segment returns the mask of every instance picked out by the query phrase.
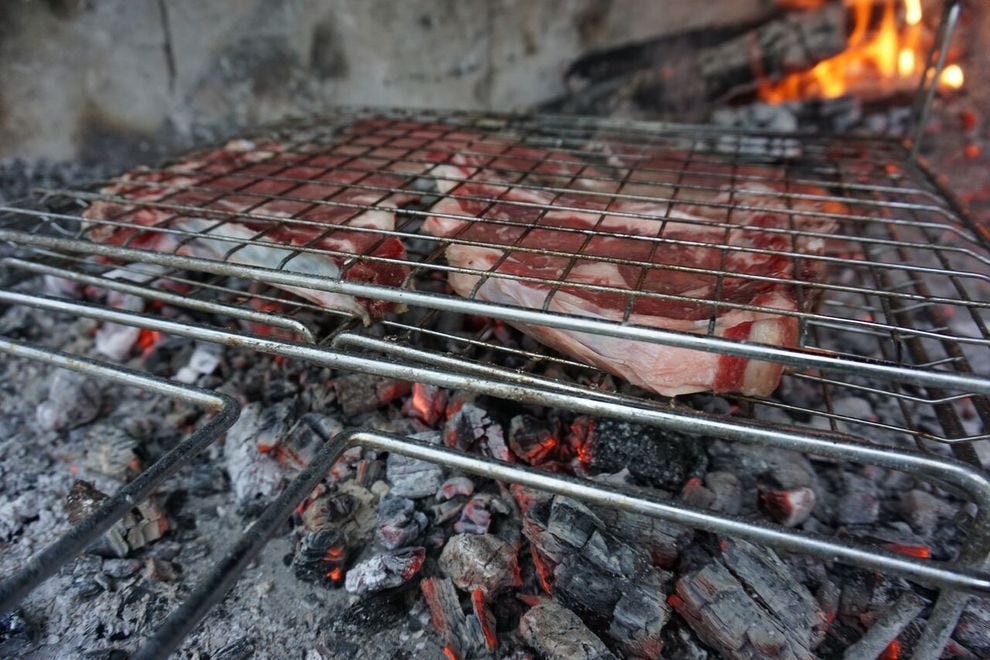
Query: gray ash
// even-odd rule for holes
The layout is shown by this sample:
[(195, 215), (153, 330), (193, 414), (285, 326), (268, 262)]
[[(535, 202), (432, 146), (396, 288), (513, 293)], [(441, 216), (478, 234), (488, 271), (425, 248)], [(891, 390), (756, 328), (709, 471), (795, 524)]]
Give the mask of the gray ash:
[[(294, 647), (315, 657), (440, 656), (446, 647), (463, 658), (560, 656), (576, 645), (599, 656), (744, 656), (754, 643), (778, 653), (833, 655), (864, 639), (873, 624), (906, 643), (916, 636), (934, 594), (903, 581), (803, 557), (774, 553), (621, 510), (594, 507), (393, 455), (357, 448), (347, 451), (224, 601), (184, 645), (182, 653), (234, 658)], [(950, 494), (906, 475), (713, 438), (694, 438), (614, 420), (495, 401), (461, 392), (348, 374), (226, 348), (207, 372), (187, 370), (198, 347), (192, 342), (159, 338), (156, 344), (129, 352), (126, 364), (171, 378), (180, 373), (240, 398), (246, 413), (223, 441), (161, 486), (155, 500), (165, 525), (159, 538), (143, 535), (138, 544), (104, 543), (65, 567), (0, 622), (0, 649), (26, 655), (130, 653), (210, 568), (264, 505), (310, 462), (317, 448), (336, 432), (362, 425), (549, 469), (613, 483), (647, 486), (685, 504), (876, 544), (914, 556), (953, 557), (961, 539), (956, 520), (970, 512)], [(0, 531), (9, 546), (0, 563), (8, 573), (69, 526), (66, 496), (79, 505), (82, 479), (109, 494), (158, 457), (203, 421), (201, 410), (107, 383), (79, 385), (89, 408), (64, 424), (43, 424), (36, 410), (62, 396), (73, 381), (33, 363), (0, 361)], [(0, 314), (0, 327), (8, 334), (92, 355), (95, 323), (11, 307)], [(988, 648), (985, 605), (973, 601), (952, 642), (978, 655)], [(921, 620), (907, 623), (889, 613), (893, 602), (921, 603)], [(733, 414), (732, 404), (719, 396), (699, 396), (694, 403), (715, 415)], [(787, 386), (780, 395), (804, 407), (813, 404), (814, 390)], [(716, 603), (704, 595), (717, 582), (732, 596)], [(147, 509), (132, 514), (132, 527), (155, 518)], [(885, 414), (869, 396), (862, 398), (874, 416)], [(779, 502), (807, 506), (797, 516)], [(526, 341), (506, 331), (507, 342)]]

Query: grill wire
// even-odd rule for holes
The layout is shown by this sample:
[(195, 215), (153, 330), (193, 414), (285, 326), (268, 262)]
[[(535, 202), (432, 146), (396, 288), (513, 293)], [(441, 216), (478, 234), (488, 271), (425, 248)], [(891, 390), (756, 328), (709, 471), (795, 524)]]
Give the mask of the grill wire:
[[(295, 272), (288, 257), (275, 272), (238, 264), (235, 255), (250, 245), (285, 246), (266, 238), (275, 228), (297, 221), (254, 210), (229, 213), (156, 199), (139, 205), (175, 215), (213, 218), (221, 226), (243, 215), (267, 226), (249, 240), (232, 241), (220, 260), (105, 245), (90, 239), (95, 226), (128, 227), (128, 221), (81, 221), (79, 211), (94, 201), (115, 199), (98, 189), (122, 179), (99, 182), (85, 191), (39, 190), (37, 203), (0, 209), (0, 238), (30, 249), (6, 265), (28, 272), (57, 275), (190, 309), (195, 323), (175, 323), (91, 306), (0, 291), (0, 300), (123, 322), (347, 368), (483, 390), (496, 396), (517, 392), (573, 410), (583, 407), (662, 426), (710, 424), (727, 438), (793, 448), (902, 469), (942, 482), (962, 481), (981, 511), (959, 561), (931, 583), (948, 587), (930, 619), (929, 638), (945, 635), (966, 596), (951, 587), (985, 590), (984, 559), (986, 479), (949, 459), (890, 448), (905, 442), (941, 441), (971, 460), (968, 443), (988, 437), (990, 381), (979, 362), (990, 341), (987, 330), (990, 251), (987, 238), (898, 143), (872, 139), (745, 135), (699, 128), (540, 117), (394, 111), (385, 126), (399, 129), (412, 119), (482, 132), (494, 142), (520, 142), (585, 158), (598, 158), (591, 145), (604, 136), (636, 146), (638, 153), (665, 153), (671, 162), (652, 174), (672, 177), (669, 194), (652, 198), (672, 209), (685, 202), (725, 212), (724, 229), (732, 229), (731, 214), (745, 212), (787, 213), (791, 218), (817, 215), (792, 209), (810, 194), (792, 191), (812, 185), (826, 191), (814, 201), (843, 203), (843, 211), (824, 213), (837, 222), (845, 254), (817, 256), (770, 250), (789, 259), (814, 259), (828, 266), (829, 279), (800, 282), (798, 295), (817, 290), (823, 298), (818, 309), (791, 312), (800, 321), (801, 348), (790, 350), (733, 342), (709, 335), (683, 337), (632, 324), (569, 318), (546, 310), (520, 310), (439, 292), (428, 284), (456, 269), (443, 262), (444, 243), (415, 231), (428, 210), (404, 208), (395, 230), (367, 230), (377, 236), (419, 241), (402, 262), (412, 270), (403, 286), (389, 289)], [(499, 319), (530, 320), (626, 337), (758, 357), (775, 357), (793, 366), (780, 391), (807, 386), (818, 392), (821, 403), (811, 406), (782, 397), (734, 397), (738, 411), (732, 417), (691, 413), (692, 396), (669, 402), (622, 385), (616, 394), (599, 388), (606, 374), (531, 344), (505, 345)], [(326, 310), (265, 282), (385, 299), (413, 306), (403, 314), (393, 314), (369, 328), (351, 315)], [(340, 128), (360, 117), (382, 115), (377, 110), (342, 113), (333, 123), (285, 125), (265, 134), (309, 154), (319, 149), (305, 145), (340, 145)], [(762, 163), (784, 174), (774, 183), (784, 189), (759, 203), (739, 201), (744, 185), (766, 177), (745, 172)], [(835, 404), (852, 395), (886, 403), (895, 421), (862, 419)], [(319, 200), (320, 205), (353, 207), (354, 212), (382, 208), (382, 200), (429, 177), (418, 170), (399, 186), (344, 186), (382, 194), (379, 203), (353, 204)], [(469, 317), (480, 314), (489, 318), (471, 333), (449, 329), (437, 320), (453, 313)], [(865, 548), (863, 557), (880, 569), (903, 573), (889, 553)], [(811, 551), (793, 545), (800, 532), (761, 539), (778, 548)], [(345, 265), (395, 261), (372, 255), (337, 254)], [(165, 224), (152, 229), (189, 242), (203, 237)], [(391, 157), (382, 165), (355, 174), (367, 177), (413, 161)], [(276, 194), (256, 194), (258, 204), (294, 200), (290, 190)], [(815, 237), (794, 221), (782, 232), (793, 239)], [(298, 186), (306, 182), (271, 173), (253, 178)], [(875, 447), (839, 435), (865, 428)], [(692, 199), (729, 188), (729, 203)], [(781, 431), (782, 414), (804, 421), (802, 428)], [(747, 275), (718, 269), (703, 273), (719, 280)], [(207, 330), (217, 319), (230, 321), (235, 330)], [(735, 530), (743, 535), (763, 528), (741, 521)], [(692, 167), (725, 168), (729, 171), (684, 174)], [(291, 254), (322, 253), (320, 248), (302, 245)], [(545, 282), (554, 296), (564, 282)], [(175, 283), (182, 285), (181, 296), (167, 294)], [(712, 299), (681, 301), (712, 307)], [(383, 146), (361, 145), (363, 156)], [(366, 350), (363, 358), (341, 351)], [(233, 194), (205, 186), (205, 193)], [(450, 465), (456, 457), (433, 457)], [(715, 300), (718, 310), (734, 303)]]

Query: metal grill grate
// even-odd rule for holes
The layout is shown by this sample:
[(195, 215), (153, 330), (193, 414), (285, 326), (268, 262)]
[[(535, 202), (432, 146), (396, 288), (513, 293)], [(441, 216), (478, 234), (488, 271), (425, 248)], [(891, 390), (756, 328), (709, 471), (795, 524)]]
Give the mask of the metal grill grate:
[[(207, 149), (155, 170), (97, 183), (87, 191), (39, 190), (47, 210), (9, 209), (0, 219), (0, 238), (65, 254), (69, 271), (96, 277), (105, 285), (255, 324), (277, 326), (301, 339), (329, 344), (340, 333), (338, 319), (384, 308), (350, 303), (346, 310), (328, 310), (323, 291), (439, 310), (784, 362), (795, 367), (780, 391), (811, 386), (820, 393), (814, 402), (740, 396), (741, 412), (772, 421), (782, 409), (814, 426), (842, 430), (852, 422), (901, 438), (965, 442), (985, 438), (990, 414), (987, 351), (990, 341), (990, 254), (986, 232), (969, 222), (898, 143), (878, 139), (742, 134), (705, 128), (552, 117), (375, 110), (341, 112), (329, 121), (292, 123), (256, 135), (249, 159), (229, 150)], [(431, 348), (513, 368), (561, 359), (533, 346), (527, 355), (478, 335), (442, 337), (417, 312), (386, 316), (378, 332), (420, 348)], [(798, 347), (784, 347), (720, 337), (717, 319), (731, 310), (796, 319), (800, 327)], [(690, 309), (696, 333), (652, 327), (629, 317), (643, 300)], [(569, 252), (526, 241), (554, 215), (591, 212), (596, 220), (578, 229), (552, 225), (552, 237), (576, 235)], [(486, 281), (520, 281), (542, 288), (543, 298), (531, 307), (482, 299)], [(572, 294), (620, 297), (619, 318), (555, 309), (555, 299)], [(853, 393), (885, 400), (896, 420), (873, 421), (848, 414), (834, 403)], [(555, 277), (540, 278), (503, 269), (509, 254), (560, 259)], [(580, 281), (570, 275), (583, 266), (630, 268), (632, 287)], [(791, 310), (725, 294), (732, 286), (782, 289), (795, 300)], [(498, 250), (495, 262), (472, 268), (444, 260), (449, 246)], [(618, 237), (649, 252), (634, 258), (595, 253), (592, 241)], [(650, 273), (702, 283), (703, 293), (641, 286)], [(475, 221), (447, 237), (430, 236), (420, 227), (429, 217)], [(782, 259), (778, 274), (729, 268), (727, 262), (736, 259)], [(656, 235), (620, 233), (602, 227), (607, 218), (649, 223)], [(682, 249), (710, 252), (709, 263), (657, 259), (657, 253)], [(467, 297), (457, 297), (439, 284), (453, 276), (478, 278)], [(478, 226), (511, 232), (510, 248), (471, 235)], [(450, 163), (461, 157), (478, 157), (477, 168), (453, 178)], [(158, 265), (153, 274), (123, 276), (126, 262)], [(365, 268), (400, 274), (389, 282), (366, 282)], [(381, 246), (401, 240), (407, 252), (391, 255)], [(313, 274), (311, 257), (338, 276)], [(356, 322), (346, 327), (344, 340), (365, 332)], [(445, 212), (455, 203), (478, 213)], [(345, 239), (359, 249), (337, 250)], [(380, 216), (395, 222), (371, 227)], [(38, 271), (52, 266), (17, 264)], [(286, 249), (286, 230), (296, 245)]]
[[(964, 352), (989, 347), (990, 255), (985, 238), (941, 200), (897, 144), (875, 140), (756, 138), (706, 130), (615, 128), (609, 123), (425, 114), (416, 119), (367, 120), (341, 128), (283, 130), (269, 151), (261, 144), (246, 161), (225, 149), (201, 152), (175, 166), (100, 183), (103, 192), (43, 191), (50, 202), (75, 201), (101, 209), (84, 222), (74, 213), (18, 212), (4, 219), (2, 237), (70, 250), (267, 280), (271, 283), (447, 309), (462, 309), (495, 317), (857, 373), (866, 373), (974, 392), (990, 393), (990, 380), (969, 375)], [(801, 349), (734, 341), (718, 333), (718, 318), (731, 310), (797, 318)], [(455, 222), (475, 219), (474, 215), (425, 209), (419, 188), (451, 187), (444, 199), (479, 208), (479, 218), (446, 238), (419, 232), (421, 220), (436, 215)], [(484, 300), (486, 281), (527, 281), (544, 294), (532, 306)], [(699, 334), (649, 326), (632, 315), (648, 304), (684, 310)], [(479, 278), (465, 301), (447, 294), (415, 290), (426, 279), (459, 275)], [(562, 305), (566, 295), (619, 297), (618, 319)], [(476, 267), (444, 262), (446, 247), (496, 250), (495, 263)], [(531, 259), (557, 257), (553, 275), (516, 274), (504, 265), (507, 259)], [(732, 292), (770, 289), (779, 285), (797, 300), (793, 309)], [(488, 162), (460, 181), (448, 176), (450, 159), (466, 155)], [(623, 284), (588, 281), (577, 269), (628, 268)], [(595, 240), (617, 239), (640, 256), (627, 258), (594, 252)], [(873, 362), (851, 350), (866, 338), (876, 338), (886, 358)], [(547, 216), (580, 214), (598, 218), (579, 228), (556, 226)], [(782, 259), (787, 266), (746, 272), (732, 268), (751, 259)], [(628, 234), (602, 226), (612, 221), (646, 221), (646, 234)], [(511, 246), (474, 237), (480, 228), (509, 231)], [(373, 226), (372, 214), (391, 216), (399, 203), (413, 204), (398, 214), (394, 225)], [(686, 287), (642, 286), (651, 277), (688, 279)], [(416, 245), (404, 256), (381, 248), (392, 238)], [(502, 194), (478, 194), (478, 182), (489, 177), (516, 183), (487, 187)], [(336, 279), (312, 273), (313, 263), (339, 269)], [(572, 247), (547, 249), (538, 239), (546, 235)], [(607, 152), (620, 152), (627, 167), (609, 167)], [(360, 269), (395, 272), (396, 278), (369, 277)], [(690, 257), (665, 259), (659, 253), (687, 250)], [(922, 358), (906, 348), (913, 341), (927, 350)], [(761, 227), (752, 223), (768, 216), (780, 220)], [(947, 355), (945, 342), (960, 349), (962, 356)], [(807, 246), (828, 240), (823, 253)], [(339, 248), (349, 241), (357, 254)], [(817, 310), (810, 301), (824, 298)]]

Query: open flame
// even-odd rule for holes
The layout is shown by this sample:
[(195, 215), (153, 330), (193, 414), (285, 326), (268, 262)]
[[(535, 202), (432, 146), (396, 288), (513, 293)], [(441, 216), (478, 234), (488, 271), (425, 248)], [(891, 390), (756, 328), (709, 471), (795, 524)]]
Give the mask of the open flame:
[[(760, 75), (757, 91), (761, 99), (773, 103), (789, 101), (810, 97), (834, 98), (852, 92), (870, 92), (878, 88), (892, 91), (909, 90), (918, 84), (931, 42), (931, 32), (925, 25), (921, 0), (844, 0), (850, 8), (851, 26), (845, 51), (820, 62), (810, 70), (791, 74), (778, 81), (772, 81)], [(963, 70), (958, 64), (949, 64), (942, 73), (938, 82), (943, 89), (960, 89), (965, 81)], [(828, 0), (779, 0), (785, 7), (809, 9), (823, 5)], [(878, 9), (881, 15), (877, 21), (875, 13)]]

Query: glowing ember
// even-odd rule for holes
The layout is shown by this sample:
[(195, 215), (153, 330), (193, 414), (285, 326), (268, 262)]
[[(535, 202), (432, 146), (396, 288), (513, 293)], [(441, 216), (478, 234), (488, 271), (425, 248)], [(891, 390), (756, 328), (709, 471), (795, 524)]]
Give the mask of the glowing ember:
[(962, 87), (965, 81), (963, 70), (959, 65), (951, 64), (946, 67), (943, 71), (940, 78), (940, 82), (946, 86), (953, 89), (958, 89)]
[[(918, 84), (928, 49), (931, 45), (932, 35), (923, 22), (923, 12), (920, 0), (846, 0), (852, 22), (845, 51), (820, 62), (810, 70), (791, 74), (778, 81), (759, 76), (757, 92), (762, 100), (777, 103), (811, 97), (833, 98), (849, 93), (872, 94), (876, 90), (893, 92), (911, 89)], [(942, 73), (938, 83), (945, 89), (960, 89), (964, 83), (964, 72), (958, 64), (950, 64)], [(806, 1), (795, 3), (782, 3), (792, 8), (812, 9), (825, 3)]]
[(909, 545), (894, 543), (888, 543), (887, 547), (894, 552), (912, 557), (923, 559), (927, 559), (931, 557), (931, 551), (927, 546), (913, 545)]
[(891, 642), (881, 654), (877, 660), (897, 660), (900, 656), (901, 646), (899, 641), (895, 639), (895, 640)]
[(920, 23), (922, 18), (922, 10), (920, 0), (905, 0), (905, 9), (904, 20), (909, 25), (916, 25)]
[(135, 344), (136, 347), (141, 350), (142, 355), (148, 355), (154, 347), (161, 339), (161, 332), (144, 329), (141, 329)]

